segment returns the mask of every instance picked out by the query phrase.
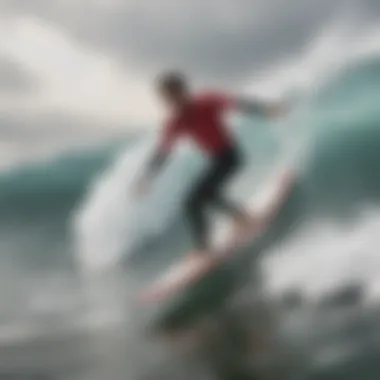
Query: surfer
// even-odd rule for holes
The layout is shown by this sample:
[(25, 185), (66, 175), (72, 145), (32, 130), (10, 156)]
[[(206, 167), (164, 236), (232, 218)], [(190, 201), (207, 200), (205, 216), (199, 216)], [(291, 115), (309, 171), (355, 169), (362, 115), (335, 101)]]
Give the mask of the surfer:
[(194, 248), (193, 257), (203, 256), (210, 248), (209, 235), (209, 225), (206, 214), (206, 210), (209, 206), (216, 208), (225, 213), (234, 220), (242, 232), (248, 227), (252, 228), (259, 227), (262, 223), (259, 218), (248, 215), (241, 206), (222, 195), (222, 189), (242, 167), (242, 155), (238, 146), (223, 120), (224, 113), (229, 110), (269, 117), (281, 115), (284, 110), (283, 103), (268, 103), (231, 96), (215, 92), (192, 94), (186, 77), (182, 73), (169, 72), (159, 77), (157, 84), (159, 96), (169, 108), (171, 115), (163, 129), (159, 143), (148, 163), (146, 170), (138, 183), (137, 190), (140, 195), (149, 191), (153, 180), (166, 161), (176, 141), (181, 137), (186, 136), (193, 140), (199, 148), (208, 155), (210, 162), (209, 168), (197, 181), (188, 195), (185, 204), (185, 213), (194, 241)]

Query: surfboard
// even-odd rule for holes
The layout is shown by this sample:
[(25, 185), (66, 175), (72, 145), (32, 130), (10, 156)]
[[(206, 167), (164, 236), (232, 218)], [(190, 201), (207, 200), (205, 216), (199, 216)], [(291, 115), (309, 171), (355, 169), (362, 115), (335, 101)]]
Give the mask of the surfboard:
[(197, 257), (193, 257), (189, 256), (176, 263), (167, 271), (155, 281), (146, 289), (139, 294), (139, 300), (143, 303), (149, 303), (161, 301), (195, 282), (204, 275), (213, 269), (217, 264), (226, 259), (242, 244), (247, 240), (254, 237), (256, 230), (247, 228), (246, 231), (236, 229), (222, 246), (212, 252), (207, 253), (203, 256)]
[[(246, 207), (248, 215), (255, 215), (252, 219), (256, 224), (244, 227), (244, 231), (238, 228), (231, 229), (230, 225), (228, 236), (226, 240), (211, 252), (201, 257), (186, 257), (172, 266), (145, 289), (140, 292), (138, 296), (140, 303), (147, 304), (163, 301), (167, 298), (194, 283), (213, 269), (218, 264), (222, 261), (227, 259), (243, 245), (253, 239), (265, 229), (286, 197), (292, 183), (292, 178), (288, 172), (285, 172), (285, 176), (281, 176), (280, 185), (276, 190), (274, 196), (272, 193), (265, 206), (265, 211), (257, 212), (257, 203)], [(257, 223), (258, 219), (261, 221), (259, 225)]]

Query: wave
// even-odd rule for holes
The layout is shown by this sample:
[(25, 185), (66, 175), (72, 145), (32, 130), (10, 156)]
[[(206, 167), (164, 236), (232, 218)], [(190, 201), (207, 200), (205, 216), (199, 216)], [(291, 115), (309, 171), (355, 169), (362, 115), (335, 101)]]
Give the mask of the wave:
[[(99, 148), (68, 154), (51, 160), (14, 169), (0, 174), (0, 216), (1, 234), (7, 242), (5, 251), (19, 251), (21, 261), (29, 247), (46, 258), (46, 263), (55, 250), (36, 244), (31, 245), (28, 238), (24, 244), (17, 236), (21, 228), (25, 236), (45, 235), (42, 240), (71, 242), (71, 233), (74, 228), (75, 249), (79, 249), (80, 262), (87, 268), (107, 266), (129, 257), (142, 261), (148, 256), (158, 265), (159, 258), (173, 256), (187, 249), (188, 238), (181, 214), (181, 202), (186, 191), (205, 164), (203, 158), (186, 146), (182, 147), (159, 181), (153, 195), (138, 206), (130, 193), (130, 187), (154, 142), (155, 135), (145, 138), (119, 142)], [(378, 107), (380, 62), (377, 56), (366, 56), (364, 60), (349, 62), (345, 70), (337, 73), (306, 99), (292, 117), (279, 125), (269, 125), (259, 120), (240, 120), (236, 122), (238, 138), (246, 154), (248, 163), (245, 171), (230, 190), (234, 197), (243, 201), (249, 199), (265, 179), (269, 170), (288, 153), (304, 165), (299, 169), (303, 176), (304, 185), (315, 197), (307, 202), (321, 209), (352, 201), (352, 210), (360, 203), (368, 201), (378, 194), (377, 171), (380, 112)], [(70, 225), (70, 216), (74, 216), (74, 224)], [(303, 152), (299, 152), (299, 146), (304, 146)]]
[[(182, 200), (193, 180), (205, 165), (204, 159), (187, 146), (181, 147), (156, 186), (153, 195), (138, 204), (131, 194), (131, 187), (155, 140), (154, 134), (145, 134), (142, 138), (118, 142), (103, 147), (58, 157), (54, 160), (37, 163), (4, 172), (0, 176), (0, 234), (2, 238), (0, 247), (3, 258), (16, 255), (18, 264), (31, 266), (36, 269), (48, 266), (60, 267), (63, 262), (73, 270), (77, 263), (72, 260), (72, 252), (76, 252), (83, 270), (102, 270), (117, 263), (133, 260), (148, 267), (148, 271), (167, 264), (168, 260), (185, 251), (190, 241), (181, 214)], [(273, 167), (288, 155), (290, 161), (298, 163), (299, 183), (291, 198), (300, 211), (309, 210), (312, 215), (325, 212), (335, 217), (342, 215), (354, 215), (363, 204), (375, 201), (379, 190), (378, 178), (380, 114), (378, 102), (380, 96), (379, 81), (380, 62), (378, 56), (362, 54), (360, 59), (349, 57), (344, 70), (332, 71), (317, 89), (307, 93), (294, 114), (287, 121), (271, 124), (253, 119), (236, 120), (238, 138), (248, 159), (246, 169), (229, 190), (237, 200), (246, 201), (258, 190)], [(311, 63), (310, 57), (303, 61)]]
[[(369, 202), (379, 191), (376, 173), (378, 169), (380, 132), (380, 113), (374, 93), (379, 97), (377, 71), (380, 66), (378, 58), (370, 57), (341, 73), (324, 86), (283, 125), (272, 127), (267, 123), (257, 120), (242, 120), (238, 122), (237, 136), (246, 154), (248, 163), (245, 172), (230, 191), (240, 200), (245, 201), (255, 192), (269, 170), (279, 158), (287, 154), (302, 163), (302, 194), (296, 199), (304, 199), (308, 208), (331, 210), (331, 206), (347, 210), (355, 208), (356, 201)], [(194, 177), (202, 170), (204, 162), (196, 153), (185, 147), (180, 150), (157, 184), (154, 194), (138, 205), (129, 191), (154, 142), (154, 136), (122, 155), (103, 177), (98, 180), (93, 192), (88, 195), (77, 215), (78, 238), (82, 263), (87, 269), (107, 267), (136, 254), (141, 258), (154, 249), (154, 256), (159, 257), (184, 251), (188, 240), (181, 218), (181, 202)], [(287, 135), (281, 143), (278, 134)], [(364, 96), (364, 90), (368, 86), (368, 96)], [(301, 145), (308, 147), (299, 152)]]
[[(13, 169), (0, 174), (0, 255), (2, 284), (0, 318), (6, 312), (11, 321), (19, 311), (18, 307), (25, 304), (36, 312), (71, 303), (84, 283), (76, 284), (78, 267), (73, 255), (77, 255), (83, 272), (102, 271), (120, 263), (122, 276), (133, 267), (144, 280), (187, 249), (189, 239), (181, 213), (182, 200), (193, 180), (206, 164), (203, 158), (188, 146), (182, 146), (157, 184), (153, 194), (139, 204), (133, 197), (131, 187), (155, 141), (155, 135), (146, 133), (142, 138), (58, 157), (53, 160)], [(378, 203), (380, 191), (380, 110), (378, 106), (380, 98), (380, 59), (376, 56), (365, 56), (362, 60), (349, 61), (344, 70), (332, 73), (317, 89), (305, 94), (294, 114), (284, 122), (272, 124), (253, 119), (236, 120), (237, 136), (247, 157), (246, 169), (229, 190), (234, 197), (244, 202), (260, 189), (272, 168), (280, 161), (289, 160), (296, 173), (296, 182), (273, 224), (263, 236), (238, 255), (231, 271), (221, 270), (205, 280), (197, 294), (191, 292), (179, 301), (160, 310), (153, 324), (181, 323), (199, 315), (211, 296), (214, 302), (208, 304), (213, 307), (224, 300), (246, 277), (242, 274), (251, 275), (251, 265), (255, 260), (275, 251), (279, 244), (295, 237), (297, 229), (302, 235), (314, 220), (329, 219), (328, 229), (333, 224), (361, 223), (363, 210)], [(117, 293), (117, 285), (105, 294), (112, 294), (120, 309), (124, 308), (127, 296)], [(292, 241), (288, 241), (287, 252), (293, 252), (296, 248)], [(323, 254), (325, 248), (321, 243), (317, 252)], [(9, 283), (12, 284), (12, 296), (8, 295)], [(61, 275), (63, 271), (68, 271), (70, 276)], [(101, 292), (96, 288), (94, 298)], [(302, 246), (302, 254), (309, 248)]]
[(267, 230), (260, 238), (236, 251), (232, 259), (216, 268), (193, 287), (186, 288), (181, 295), (167, 304), (154, 321), (154, 328), (162, 328), (169, 325), (182, 324), (199, 317), (200, 313), (210, 312), (222, 305), (226, 298), (243, 285), (252, 272), (252, 264), (284, 240), (294, 236), (297, 230), (306, 230), (313, 221), (322, 219), (324, 223), (355, 224), (366, 208), (377, 204), (380, 197), (380, 180), (377, 174), (380, 169), (380, 125), (370, 124), (352, 128), (347, 127), (344, 131), (329, 131), (322, 136), (303, 163), (295, 177), (295, 181), (285, 201)]
[(53, 212), (57, 207), (61, 207), (71, 209), (74, 204), (86, 190), (91, 179), (107, 167), (117, 152), (121, 145), (114, 143), (109, 146), (84, 151), (70, 152), (67, 154), (57, 157), (50, 161), (38, 162), (8, 170), (0, 174), (0, 209), (3, 213), (6, 211), (32, 213), (38, 213)]

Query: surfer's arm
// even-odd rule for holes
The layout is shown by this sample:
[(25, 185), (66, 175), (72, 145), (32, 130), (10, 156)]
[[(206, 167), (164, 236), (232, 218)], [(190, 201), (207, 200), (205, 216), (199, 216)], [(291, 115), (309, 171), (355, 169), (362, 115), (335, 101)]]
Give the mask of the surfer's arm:
[(288, 109), (287, 104), (282, 101), (273, 102), (258, 99), (225, 94), (221, 93), (214, 93), (208, 97), (214, 106), (221, 111), (227, 110), (231, 110), (250, 115), (254, 116), (271, 117), (276, 117), (284, 115)]
[(148, 162), (147, 170), (147, 174), (152, 178), (156, 176), (162, 168), (166, 162), (180, 134), (181, 130), (181, 126), (178, 122), (170, 121), (165, 125), (157, 147), (156, 148), (153, 154)]
[(156, 177), (164, 166), (167, 161), (171, 151), (176, 141), (179, 134), (179, 128), (175, 123), (171, 123), (166, 125), (163, 132), (158, 145), (149, 159), (145, 168), (143, 174), (138, 183), (138, 192), (143, 193), (147, 192), (150, 188), (152, 182)]
[(270, 117), (276, 117), (281, 116), (285, 114), (287, 110), (286, 104), (280, 101), (276, 102), (272, 102), (256, 99), (240, 98), (236, 98), (234, 102), (234, 108), (239, 112), (247, 114), (257, 116)]

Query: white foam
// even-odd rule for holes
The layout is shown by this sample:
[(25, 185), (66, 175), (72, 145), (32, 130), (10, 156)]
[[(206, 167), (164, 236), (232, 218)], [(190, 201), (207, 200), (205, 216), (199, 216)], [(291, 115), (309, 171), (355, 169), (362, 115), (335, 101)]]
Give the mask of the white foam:
[[(265, 262), (266, 271), (270, 288), (276, 292), (282, 289), (296, 287), (301, 289), (311, 298), (319, 297), (344, 283), (357, 282), (368, 284), (373, 290), (378, 289), (378, 270), (380, 263), (380, 258), (378, 254), (378, 233), (380, 226), (380, 215), (379, 210), (363, 211), (362, 216), (357, 221), (354, 227), (340, 227), (322, 219), (316, 224), (307, 226), (295, 236), (286, 244), (272, 250)], [(376, 294), (376, 291), (370, 293)]]

